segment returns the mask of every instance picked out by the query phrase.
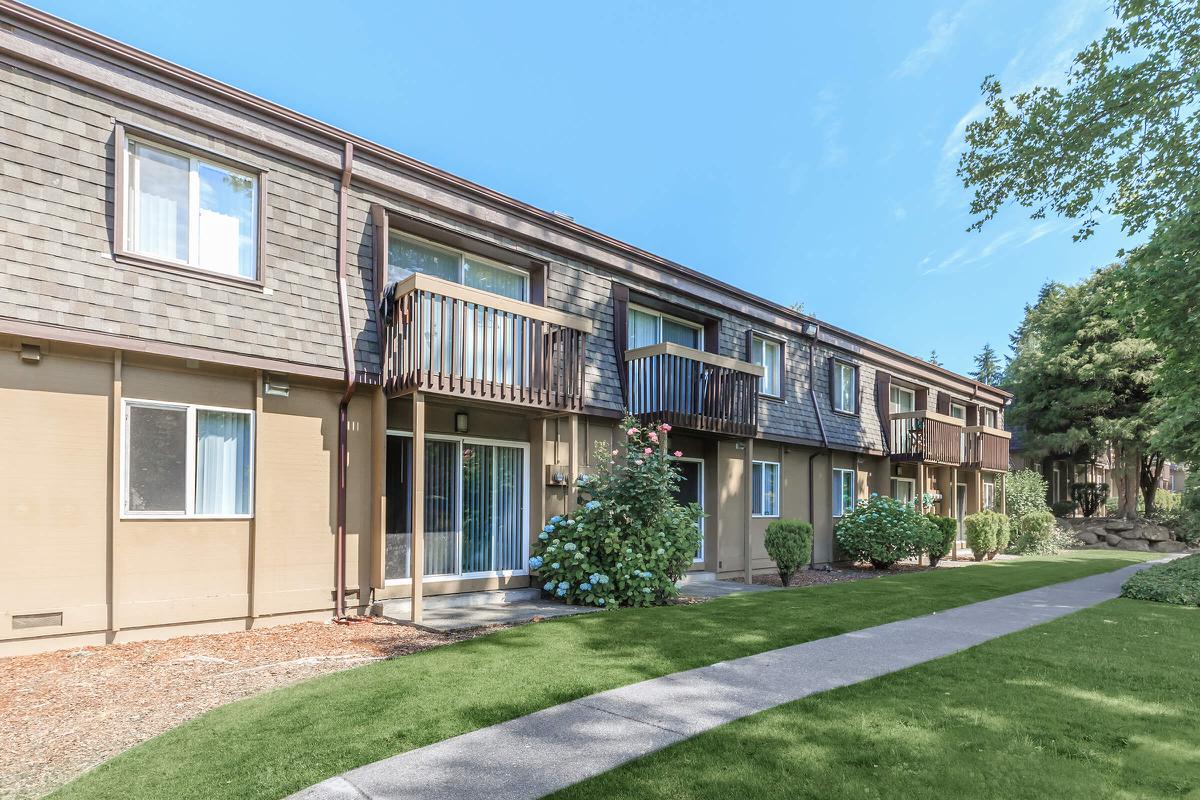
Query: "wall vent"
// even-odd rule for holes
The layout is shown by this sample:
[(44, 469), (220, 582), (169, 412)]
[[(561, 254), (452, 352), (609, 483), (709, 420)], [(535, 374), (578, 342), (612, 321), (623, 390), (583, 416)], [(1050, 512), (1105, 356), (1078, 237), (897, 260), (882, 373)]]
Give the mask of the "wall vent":
[(63, 616), (62, 612), (53, 612), (49, 613), (30, 614), (20, 615), (13, 615), (12, 620), (12, 630), (18, 630), (45, 627), (61, 627), (63, 622)]

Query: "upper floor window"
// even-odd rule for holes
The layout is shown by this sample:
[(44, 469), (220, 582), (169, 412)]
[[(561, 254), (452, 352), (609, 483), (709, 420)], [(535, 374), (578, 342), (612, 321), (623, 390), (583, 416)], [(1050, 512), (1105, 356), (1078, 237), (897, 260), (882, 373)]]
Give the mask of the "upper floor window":
[(985, 427), (994, 428), (998, 427), (997, 413), (995, 409), (987, 408), (980, 408), (980, 418), (981, 424)]
[(779, 517), (779, 510), (780, 478), (781, 466), (778, 462), (754, 461), (752, 465), (752, 516), (759, 517)]
[(911, 412), (915, 410), (915, 392), (911, 389), (895, 385), (890, 386), (890, 399), (889, 397), (890, 411), (893, 414)]
[(858, 367), (845, 362), (834, 360), (833, 365), (832, 398), (834, 411), (846, 413), (857, 413), (858, 399), (857, 395), (858, 383)]
[(780, 342), (756, 335), (751, 335), (751, 362), (764, 368), (765, 374), (760, 380), (759, 389), (760, 393), (777, 398), (781, 396), (782, 346)]
[(429, 275), (524, 302), (529, 300), (529, 274), (523, 270), (446, 247), (392, 230), (388, 235), (388, 281), (399, 281), (414, 273)]
[(126, 201), (124, 248), (127, 252), (218, 273), (249, 279), (257, 279), (258, 228), (259, 181), (258, 176), (176, 150), (129, 137), (125, 150), (126, 163), (124, 168)]
[(675, 317), (665, 313), (638, 306), (630, 305), (628, 309), (628, 348), (633, 349), (668, 342), (699, 350), (704, 348), (704, 330), (701, 325)]
[(951, 402), (949, 405), (949, 415), (954, 418), (965, 421), (966, 419), (966, 407), (963, 403)]

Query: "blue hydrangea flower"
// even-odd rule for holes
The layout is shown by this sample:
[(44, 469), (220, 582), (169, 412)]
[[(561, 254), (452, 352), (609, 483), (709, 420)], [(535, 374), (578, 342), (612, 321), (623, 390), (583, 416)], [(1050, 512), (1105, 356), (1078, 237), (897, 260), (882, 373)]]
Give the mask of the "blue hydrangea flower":
[(567, 590), (560, 587), (555, 593), (556, 596), (561, 597), (565, 596)]
[(550, 523), (557, 523), (561, 521), (562, 517), (559, 515), (555, 515), (550, 518)]
[(580, 583), (579, 589), (583, 591), (590, 591), (592, 588), (592, 584), (588, 582)]
[(642, 593), (649, 594), (652, 590), (648, 587), (646, 587), (642, 589)]
[(589, 510), (593, 510), (600, 507), (601, 503), (597, 500), (591, 500), (584, 505), (585, 509)]
[(554, 531), (554, 527), (555, 526), (547, 524), (543, 529), (544, 532), (549, 533), (553, 533)]
[(542, 566), (543, 562), (543, 558), (536, 556), (529, 558), (529, 567), (534, 570), (536, 570)]
[(647, 570), (644, 574), (645, 579), (649, 579), (653, 578), (653, 573), (648, 571)]
[(573, 551), (577, 549), (577, 544), (570, 542), (563, 545), (563, 550), (568, 552)]
[(598, 583), (600, 577), (598, 573), (593, 573), (589, 576), (589, 580), (593, 583)]
[(553, 590), (555, 587), (555, 583), (552, 581), (548, 581), (543, 587), (544, 590), (548, 592)]
[(607, 601), (603, 598), (598, 598), (595, 602), (599, 605), (605, 605)]
[(665, 549), (663, 548), (658, 548), (657, 551), (657, 555), (661, 555), (665, 554)]
[(544, 531), (539, 533), (538, 538), (539, 540), (544, 541), (548, 540), (549, 536), (547, 532)]
[(599, 584), (608, 584), (610, 581), (609, 577), (605, 575), (601, 575), (599, 578)]
[(562, 581), (558, 584), (558, 588), (565, 591), (571, 585), (566, 581)]

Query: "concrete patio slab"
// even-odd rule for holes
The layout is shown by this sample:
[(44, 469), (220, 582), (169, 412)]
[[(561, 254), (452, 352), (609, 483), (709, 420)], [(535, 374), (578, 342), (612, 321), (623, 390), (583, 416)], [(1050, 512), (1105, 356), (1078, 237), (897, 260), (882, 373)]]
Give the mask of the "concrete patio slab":
[(1154, 561), (1111, 572), (762, 653), (610, 690), (366, 765), (292, 795), (303, 800), (344, 800), (504, 798), (510, 800), (538, 798), (719, 725), (816, 693), (846, 686), (942, 657), (1009, 633), (1046, 622), (1115, 597), (1125, 579)]

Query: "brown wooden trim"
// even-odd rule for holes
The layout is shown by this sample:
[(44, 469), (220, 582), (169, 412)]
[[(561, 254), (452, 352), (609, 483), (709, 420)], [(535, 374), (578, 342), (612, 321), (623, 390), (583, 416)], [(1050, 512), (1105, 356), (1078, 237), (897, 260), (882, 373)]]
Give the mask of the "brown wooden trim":
[(626, 355), (628, 348), (628, 320), (629, 290), (625, 285), (614, 282), (611, 286), (613, 322), (614, 329), (613, 333), (614, 347), (618, 370), (618, 376), (623, 402), (627, 402), (629, 396), (628, 375), (628, 368), (626, 364)]
[[(232, 286), (261, 289), (265, 286), (268, 194), (269, 188), (269, 169), (238, 160), (212, 150), (148, 128), (118, 121), (114, 123), (114, 155), (113, 178), (114, 208), (112, 238), (113, 256), (116, 261), (133, 265), (177, 273), (190, 277), (206, 279)], [(189, 264), (182, 264), (129, 250), (126, 245), (127, 207), (127, 149), (129, 136), (185, 152), (241, 172), (254, 175), (256, 180), (256, 217), (255, 276), (251, 278), (206, 269)]]
[[(84, 330), (40, 323), (35, 323), (0, 317), (0, 333), (21, 337), (150, 354), (172, 358), (191, 359), (216, 364), (323, 379), (342, 381), (345, 376), (342, 367), (322, 367), (209, 349)], [(378, 376), (363, 375), (360, 379), (367, 383), (378, 383)]]
[(756, 337), (773, 342), (779, 345), (779, 395), (773, 395), (760, 391), (759, 398), (765, 400), (776, 402), (787, 402), (787, 351), (788, 341), (786, 337), (773, 334), (753, 328), (747, 330), (746, 345), (746, 358), (747, 362), (753, 363), (753, 341)]
[(588, 319), (549, 308), (511, 299), (507, 297), (421, 273), (414, 273), (397, 283), (394, 290), (394, 296), (398, 297), (414, 291), (426, 291), (496, 310), (520, 315), (544, 322), (571, 328), (589, 334), (594, 333), (594, 324)]
[(656, 344), (642, 347), (627, 351), (625, 355), (625, 361), (662, 355), (670, 355), (682, 357), (698, 362), (746, 373), (761, 378), (765, 373), (764, 368), (760, 366), (733, 358), (718, 355), (668, 342), (663, 342)]
[(419, 237), (456, 250), (501, 262), (530, 273), (531, 281), (531, 298), (533, 293), (533, 272), (543, 270), (548, 262), (543, 258), (538, 258), (518, 249), (503, 246), (489, 240), (438, 222), (430, 220), (402, 211), (380, 206), (386, 217), (386, 227)]
[[(857, 362), (835, 355), (829, 357), (829, 387), (828, 391), (830, 406), (833, 413), (850, 417), (861, 417), (862, 404), (861, 392), (861, 367)], [(854, 372), (855, 388), (855, 411), (847, 411), (837, 408), (835, 392), (835, 373), (836, 363), (852, 367)]]
[(372, 276), (373, 296), (374, 297), (372, 315), (378, 320), (384, 289), (387, 283), (388, 273), (388, 215), (386, 210), (382, 205), (372, 204), (370, 208), (370, 215), (373, 227), (373, 272)]

